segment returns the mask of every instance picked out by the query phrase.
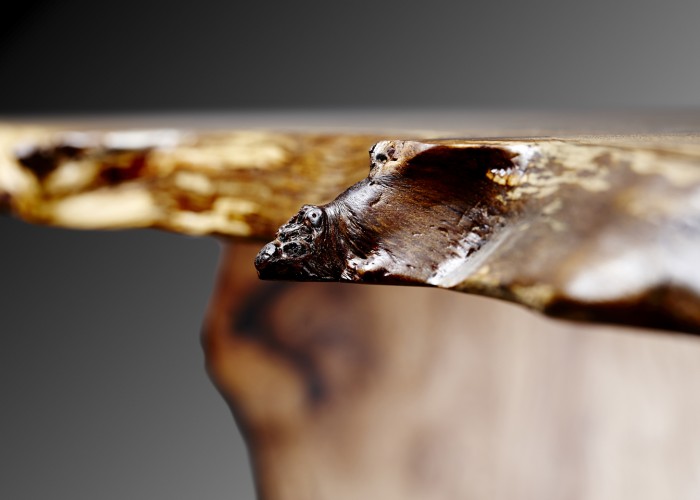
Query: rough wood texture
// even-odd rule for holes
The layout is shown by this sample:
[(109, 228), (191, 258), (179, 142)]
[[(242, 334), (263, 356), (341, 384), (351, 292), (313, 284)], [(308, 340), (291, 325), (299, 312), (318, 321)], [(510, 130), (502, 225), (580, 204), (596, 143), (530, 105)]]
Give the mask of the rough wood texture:
[(700, 243), (700, 135), (677, 136), (620, 137), (518, 140), (382, 141), (372, 149), (370, 175), (324, 206), (307, 205), (278, 231), (276, 239), (262, 249), (255, 261), (261, 278), (274, 279), (425, 285), (487, 295), (516, 302), (552, 315), (576, 319), (616, 322), (700, 333), (700, 271), (697, 265)]
[(372, 149), (370, 175), (330, 203), (319, 207), (307, 204), (326, 202), (362, 176), (368, 165), (367, 149), (382, 136), (373, 134), (248, 131), (189, 132), (180, 130), (73, 132), (6, 125), (0, 131), (0, 205), (28, 221), (83, 228), (157, 227), (185, 233), (266, 239), (302, 204), (304, 208), (279, 231), (275, 242), (265, 247), (255, 262), (262, 278), (428, 285), (487, 295), (517, 302), (552, 315), (584, 320), (608, 321), (693, 332), (700, 331), (700, 272), (693, 262), (700, 236), (700, 145), (696, 133), (639, 135), (566, 136), (551, 138), (427, 141), (385, 140)]
[[(526, 499), (696, 499), (700, 493), (698, 362), (700, 346), (695, 338), (552, 321), (506, 303), (417, 287), (363, 287), (334, 283), (259, 282), (251, 265), (257, 246), (227, 245), (203, 332), (208, 372), (231, 406), (249, 445), (262, 499)], [(266, 271), (304, 279), (350, 279), (420, 283), (433, 275), (429, 266), (405, 276), (407, 265), (389, 276), (361, 265), (346, 269), (348, 247), (359, 257), (376, 249), (356, 237), (364, 237), (409, 260), (414, 254), (427, 263), (439, 257), (435, 242), (461, 247), (455, 268), (436, 277), (444, 287), (456, 275), (473, 290), (536, 305), (550, 295), (524, 280), (523, 290), (498, 290), (490, 279), (505, 280), (520, 273), (556, 287), (589, 268), (597, 280), (620, 269), (594, 266), (621, 249), (663, 264), (659, 275), (631, 259), (644, 287), (660, 276), (680, 277), (683, 273), (663, 266), (686, 265), (697, 234), (696, 139), (692, 136), (546, 138), (542, 127), (527, 140), (516, 139), (407, 143), (422, 158), (392, 156), (388, 147), (375, 148), (372, 176), (324, 209), (304, 208), (274, 247), (298, 240), (304, 265), (277, 264)], [(213, 142), (195, 142), (194, 149), (177, 144), (113, 146), (114, 135), (89, 134), (86, 150), (75, 152), (75, 136), (11, 127), (0, 134), (6, 144), (0, 174), (5, 206), (28, 220), (82, 227), (156, 226), (189, 232), (273, 237), (274, 228), (305, 203), (325, 203), (337, 193), (325, 192), (306, 197), (312, 173), (291, 192), (283, 186), (299, 179), (288, 174), (294, 160), (267, 172), (265, 165), (209, 171), (209, 163), (236, 164), (228, 155), (242, 150), (224, 148), (227, 133), (203, 134)], [(179, 192), (187, 200), (205, 183), (173, 181), (179, 169), (160, 168), (160, 159), (188, 151), (199, 159), (177, 162), (190, 174), (219, 172), (218, 183), (245, 173), (272, 182), (279, 196), (295, 193), (288, 201), (258, 197), (267, 218), (245, 218), (245, 204), (232, 203), (226, 217), (246, 224), (173, 224), (174, 215), (196, 213), (216, 218), (217, 210), (196, 211), (174, 202)], [(452, 225), (431, 232), (433, 239), (404, 253), (399, 242), (416, 238), (411, 220), (430, 220), (436, 213)], [(366, 175), (368, 144), (342, 143), (357, 154), (336, 181), (348, 185)], [(119, 204), (125, 186), (154, 195), (161, 219), (142, 217), (150, 212)], [(450, 274), (492, 258), (503, 265), (481, 274)], [(472, 124), (473, 134), (513, 136), (496, 127)], [(370, 194), (383, 187), (376, 210), (391, 200), (394, 210), (373, 213)], [(87, 210), (57, 210), (91, 193)], [(619, 290), (619, 279), (602, 282), (598, 294)], [(327, 266), (318, 265), (318, 248), (328, 248)], [(129, 159), (141, 157), (150, 168), (139, 170)], [(680, 249), (678, 263), (668, 259), (668, 249)], [(595, 302), (576, 305), (598, 314)], [(112, 212), (92, 214), (105, 201)], [(309, 137), (302, 133), (297, 144), (302, 152)], [(477, 204), (479, 195), (490, 201), (485, 211)], [(694, 293), (686, 317), (695, 318)], [(591, 154), (597, 147), (610, 153), (609, 157)], [(602, 202), (605, 210), (593, 210), (591, 201)], [(13, 154), (19, 142), (34, 144)], [(318, 158), (310, 151), (292, 158)], [(361, 212), (353, 219), (343, 212), (357, 209)], [(74, 186), (62, 193), (54, 183)], [(388, 255), (377, 264), (394, 266)], [(433, 161), (436, 157), (447, 167), (442, 172)], [(562, 268), (567, 251), (575, 257)], [(349, 221), (345, 229), (328, 223)], [(558, 195), (568, 204), (550, 203)], [(616, 236), (631, 246), (617, 246)], [(466, 227), (470, 236), (459, 246)], [(546, 273), (549, 258), (555, 271)], [(613, 236), (612, 247), (601, 244)], [(137, 179), (124, 174), (138, 170)]]

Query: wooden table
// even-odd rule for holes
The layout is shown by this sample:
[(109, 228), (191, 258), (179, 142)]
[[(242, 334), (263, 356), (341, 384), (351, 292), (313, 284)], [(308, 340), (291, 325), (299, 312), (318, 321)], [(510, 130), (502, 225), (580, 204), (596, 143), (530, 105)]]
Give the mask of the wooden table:
[[(503, 225), (545, 222), (524, 252), (513, 245), (492, 262), (518, 276), (533, 258), (543, 270), (548, 260), (579, 279), (600, 263), (592, 288), (603, 295), (576, 301), (564, 313), (645, 325), (642, 313), (659, 294), (657, 285), (688, 277), (690, 294), (666, 296), (662, 326), (693, 332), (697, 319), (694, 268), (696, 224), (697, 113), (681, 115), (554, 116), (482, 115), (402, 117), (407, 132), (393, 132), (385, 117), (366, 117), (366, 127), (334, 135), (315, 121), (316, 131), (159, 133), (122, 135), (100, 132), (78, 135), (13, 125), (4, 129), (9, 144), (31, 141), (18, 155), (38, 182), (0, 170), (0, 181), (13, 180), (4, 202), (28, 220), (86, 227), (156, 226), (184, 232), (234, 237), (226, 246), (203, 334), (210, 376), (233, 409), (250, 447), (259, 490), (264, 498), (623, 498), (694, 497), (700, 483), (700, 436), (693, 430), (700, 403), (694, 395), (697, 341), (689, 336), (548, 320), (506, 303), (424, 288), (355, 286), (332, 283), (259, 282), (251, 263), (261, 244), (241, 241), (272, 239), (276, 229), (305, 203), (322, 204), (367, 173), (367, 150), (373, 141), (394, 137), (454, 150), (532, 146), (561, 148), (536, 168), (556, 164), (555, 178), (565, 178), (573, 168), (582, 173), (569, 184), (587, 184), (593, 213), (607, 199), (606, 214), (580, 224), (567, 200), (586, 208), (585, 199), (568, 191), (551, 192), (535, 218), (531, 209), (505, 213)], [(496, 295), (550, 312), (563, 313), (544, 300), (557, 282), (537, 274), (517, 295), (503, 286), (505, 273), (486, 272), (455, 288)], [(598, 307), (615, 288), (599, 285), (622, 265), (625, 297), (634, 297), (632, 310), (610, 316), (608, 307)], [(618, 201), (637, 208), (644, 222), (663, 213), (673, 222), (628, 228)], [(500, 166), (490, 179), (509, 193), (528, 186), (508, 181), (512, 165)], [(658, 258), (673, 265), (649, 281), (646, 264)], [(597, 154), (559, 161), (570, 149), (592, 151)], [(451, 130), (470, 141), (434, 142)], [(212, 194), (207, 177), (230, 191)], [(399, 241), (391, 231), (380, 232), (380, 242)], [(583, 249), (576, 260), (560, 260), (576, 248)], [(86, 201), (106, 209), (85, 214)], [(268, 117), (281, 128), (291, 129), (282, 117)], [(375, 273), (371, 281), (401, 283), (403, 279), (378, 279)], [(26, 182), (48, 186), (32, 193)], [(92, 168), (92, 177), (69, 176)], [(568, 232), (556, 220), (581, 230)], [(659, 227), (679, 232), (655, 234)], [(78, 193), (70, 182), (83, 183)], [(622, 254), (622, 264), (610, 266)]]

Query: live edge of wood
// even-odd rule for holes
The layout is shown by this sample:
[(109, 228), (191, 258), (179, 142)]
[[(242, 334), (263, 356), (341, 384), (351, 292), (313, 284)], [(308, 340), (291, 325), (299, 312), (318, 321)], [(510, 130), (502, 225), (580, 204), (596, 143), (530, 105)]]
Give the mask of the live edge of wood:
[[(700, 137), (695, 133), (583, 136), (432, 140), (429, 133), (411, 134), (396, 139), (378, 134), (348, 134), (252, 131), (201, 132), (176, 130), (77, 132), (5, 125), (0, 128), (0, 206), (30, 222), (89, 229), (153, 227), (190, 234), (261, 240), (274, 238), (272, 258), (257, 265), (262, 277), (291, 279), (436, 286), (510, 300), (551, 315), (587, 321), (603, 321), (697, 333), (700, 329), (700, 153)], [(309, 239), (301, 255), (280, 239), (280, 235), (299, 239), (287, 229), (303, 225), (304, 210), (288, 221), (304, 204), (321, 207), (324, 225), (302, 235)], [(353, 186), (334, 200), (334, 196), (355, 182)]]
[(306, 207), (278, 231), (276, 238), (261, 251), (255, 263), (262, 278), (310, 281), (345, 281), (363, 283), (424, 285), (482, 294), (519, 303), (551, 315), (587, 321), (600, 321), (700, 333), (700, 271), (695, 263), (700, 250), (700, 149), (696, 137), (653, 137), (420, 141), (382, 140), (372, 149), (370, 175), (327, 205)]

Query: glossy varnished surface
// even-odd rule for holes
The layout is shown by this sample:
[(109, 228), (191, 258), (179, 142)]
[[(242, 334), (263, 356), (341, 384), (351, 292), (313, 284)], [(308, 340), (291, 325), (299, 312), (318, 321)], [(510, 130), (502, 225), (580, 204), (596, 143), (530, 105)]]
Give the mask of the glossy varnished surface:
[[(116, 137), (102, 132), (65, 136), (65, 131), (5, 129), (1, 133), (0, 182), (3, 207), (30, 221), (76, 227), (156, 226), (182, 232), (256, 239), (274, 237), (276, 225), (288, 221), (270, 252), (270, 279), (286, 267), (284, 278), (430, 285), (492, 295), (565, 316), (693, 331), (697, 293), (683, 295), (679, 284), (693, 283), (696, 228), (697, 137), (692, 127), (642, 136), (568, 134), (561, 126), (537, 127), (522, 119), (513, 130), (494, 126), (495, 121), (472, 122), (464, 134), (396, 134), (372, 150), (364, 141), (343, 143), (353, 151), (351, 165), (335, 155), (333, 134), (224, 132), (195, 134), (185, 143), (149, 142), (113, 148)], [(248, 444), (262, 500), (517, 498), (624, 499), (697, 498), (699, 480), (697, 340), (691, 336), (660, 334), (660, 330), (624, 329), (548, 320), (506, 303), (428, 288), (258, 281), (252, 262), (261, 243), (227, 244), (202, 334), (209, 375), (231, 407)], [(212, 176), (234, 198), (274, 192), (278, 198), (258, 197), (262, 218), (251, 217), (249, 203), (225, 204), (225, 217), (201, 204), (202, 176)], [(164, 222), (122, 196), (132, 188), (156, 200)], [(262, 153), (278, 139), (302, 152), (279, 164)], [(563, 302), (573, 275), (590, 279), (587, 286), (596, 295)], [(323, 197), (306, 175), (316, 167), (326, 180)], [(87, 193), (90, 210), (64, 211)], [(223, 145), (242, 141), (267, 159), (263, 162), (248, 149)], [(75, 138), (89, 139), (86, 150), (76, 151)], [(462, 137), (460, 140), (414, 140), (418, 137)], [(630, 285), (643, 291), (640, 295), (628, 294)], [(283, 262), (294, 252), (297, 265)], [(617, 302), (616, 292), (634, 300)], [(384, 253), (368, 265), (377, 248)]]
[(596, 138), (412, 141), (382, 141), (372, 149), (369, 176), (343, 193), (332, 202), (319, 207), (307, 206), (278, 231), (277, 239), (262, 249), (255, 261), (261, 278), (426, 285), (488, 295), (520, 303), (549, 314), (581, 320), (613, 322), (693, 332), (700, 332), (700, 274), (695, 263), (700, 241), (700, 149), (695, 135), (671, 137), (600, 137)]
[(303, 129), (304, 119), (282, 132), (271, 129), (226, 130), (166, 129), (128, 130), (49, 128), (7, 124), (0, 128), (0, 207), (31, 222), (89, 229), (156, 227), (184, 233), (263, 240), (273, 238), (278, 227), (288, 221), (256, 260), (261, 278), (429, 285), (510, 300), (556, 316), (696, 332), (700, 323), (697, 301), (700, 279), (694, 260), (698, 246), (700, 170), (700, 115), (688, 113), (568, 115), (428, 114), (401, 121), (382, 120), (373, 115), (350, 117), (355, 129), (341, 128), (342, 116), (324, 128), (317, 117), (313, 130)]

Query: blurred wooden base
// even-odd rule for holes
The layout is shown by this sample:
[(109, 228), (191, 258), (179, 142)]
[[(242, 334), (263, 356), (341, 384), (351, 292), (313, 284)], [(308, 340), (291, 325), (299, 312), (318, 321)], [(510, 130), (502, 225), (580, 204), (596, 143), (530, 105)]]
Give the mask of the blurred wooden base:
[(259, 283), (250, 264), (258, 246), (241, 244), (226, 248), (203, 336), (210, 374), (230, 405), (248, 441), (261, 497), (267, 500), (302, 499), (616, 499), (700, 498), (700, 392), (700, 341), (688, 336), (560, 322), (539, 317), (517, 306), (451, 292), (417, 288), (308, 283)]

